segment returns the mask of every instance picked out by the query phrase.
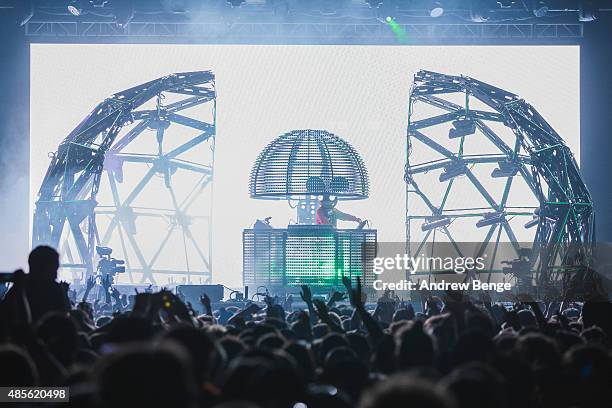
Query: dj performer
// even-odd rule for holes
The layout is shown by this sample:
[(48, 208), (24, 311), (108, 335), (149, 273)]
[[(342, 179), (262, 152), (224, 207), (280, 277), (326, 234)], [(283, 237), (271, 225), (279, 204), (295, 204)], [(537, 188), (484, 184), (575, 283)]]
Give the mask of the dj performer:
[(359, 224), (362, 223), (362, 219), (347, 213), (345, 213), (335, 208), (338, 201), (338, 199), (331, 200), (329, 195), (325, 194), (319, 202), (319, 207), (316, 212), (316, 225), (331, 225), (336, 228), (338, 220), (355, 222)]

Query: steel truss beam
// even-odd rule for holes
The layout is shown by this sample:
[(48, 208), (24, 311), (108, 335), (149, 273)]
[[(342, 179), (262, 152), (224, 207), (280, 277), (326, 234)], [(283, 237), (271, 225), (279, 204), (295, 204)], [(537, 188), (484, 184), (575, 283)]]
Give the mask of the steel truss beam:
[[(194, 215), (189, 210), (199, 196), (206, 193), (211, 201), (210, 187), (213, 176), (216, 101), (213, 72), (207, 71), (172, 74), (117, 93), (100, 103), (62, 142), (55, 153), (39, 191), (33, 223), (33, 246), (45, 244), (60, 248), (66, 266), (84, 269), (88, 275), (94, 271), (94, 250), (96, 245), (106, 245), (112, 237), (118, 237), (125, 257), (132, 253), (137, 260), (126, 259), (127, 273), (142, 272), (142, 282), (155, 283), (155, 274), (177, 273), (189, 276), (196, 275), (208, 282), (211, 278), (210, 248), (212, 236), (211, 215)], [(168, 229), (160, 232), (159, 247), (148, 260), (135, 237), (135, 222), (138, 217), (155, 217), (167, 221)], [(157, 208), (154, 203), (146, 208), (134, 206), (134, 201), (155, 175), (162, 175), (166, 189), (172, 200), (172, 209)], [(182, 230), (186, 270), (164, 270), (154, 266), (160, 255), (167, 247), (171, 235), (174, 230)], [(148, 167), (144, 177), (122, 199), (117, 184), (123, 182), (123, 167), (125, 163), (141, 164)], [(199, 178), (186, 198), (178, 202), (173, 186), (174, 173), (179, 170), (198, 174)], [(198, 134), (170, 151), (163, 151), (167, 128), (178, 126), (191, 129)], [(148, 129), (156, 130), (157, 154), (132, 153), (125, 150)], [(190, 230), (190, 221), (199, 218), (208, 220), (208, 248), (203, 250)], [(198, 163), (183, 159), (181, 155), (207, 142), (211, 150), (210, 162)], [(211, 123), (178, 113), (196, 105), (211, 104)], [(113, 203), (98, 207), (97, 196), (104, 173), (106, 173)], [(190, 270), (186, 242), (191, 243), (206, 269), (196, 271)], [(98, 231), (96, 215), (111, 217), (107, 231)], [(155, 101), (156, 109), (137, 110), (149, 101)], [(181, 100), (165, 105), (162, 100), (170, 95)], [(70, 248), (69, 237), (76, 243), (76, 253)], [(129, 131), (122, 132), (130, 123), (136, 123)]]
[[(371, 42), (375, 41), (394, 42), (394, 34), (385, 24), (372, 20), (365, 22), (245, 22), (237, 21), (229, 24), (221, 19), (215, 22), (143, 22), (133, 21), (125, 27), (118, 27), (113, 21), (70, 21), (53, 19), (41, 21), (32, 20), (25, 25), (26, 36), (37, 38), (95, 37), (190, 38), (207, 41), (219, 41), (224, 42), (230, 40), (248, 41), (281, 39), (285, 40), (306, 40), (310, 39), (329, 40), (342, 40), (355, 39)], [(409, 39), (541, 39), (575, 39), (583, 37), (583, 23), (557, 23), (537, 24), (508, 22), (506, 23), (455, 23), (451, 24), (437, 23), (407, 23), (399, 25)]]
[[(532, 212), (506, 206), (513, 177), (522, 177), (540, 203), (537, 215), (537, 229), (532, 246), (532, 264), (536, 266), (535, 276), (519, 277), (525, 282), (536, 282), (535, 289), (536, 294), (566, 293), (577, 289), (569, 284), (585, 277), (576, 277), (576, 271), (585, 272), (590, 265), (592, 246), (594, 242), (594, 215), (591, 197), (580, 173), (572, 152), (562, 139), (533, 106), (511, 93), (468, 77), (446, 75), (428, 71), (420, 71), (415, 75), (410, 97), (407, 136), (408, 140), (407, 161), (405, 177), (407, 185), (406, 226), (407, 245), (410, 245), (410, 230), (413, 219), (419, 226), (427, 217), (444, 216), (452, 218), (481, 217), (488, 213), (494, 212), (517, 216), (533, 216)], [(445, 209), (445, 203), (453, 185), (453, 179), (449, 180), (442, 204), (436, 205), (433, 198), (426, 196), (413, 177), (428, 171), (445, 168), (456, 163), (468, 164), (464, 173), (489, 205), (483, 208)], [(422, 132), (424, 129), (453, 121), (459, 118), (471, 119), (479, 130), (500, 151), (495, 154), (463, 155), (463, 136), (458, 153), (452, 152)], [(472, 166), (503, 161), (517, 167), (517, 173), (508, 176), (501, 200), (496, 202), (470, 170)], [(417, 163), (410, 153), (413, 142), (418, 142), (437, 152), (443, 158), (425, 163)], [(482, 245), (483, 251), (499, 227), (496, 246), (503, 228), (518, 253), (519, 245), (508, 221), (504, 220), (491, 226)], [(449, 112), (418, 120), (413, 119), (415, 102), (420, 102)], [(486, 122), (501, 122), (515, 134), (515, 146), (509, 146), (488, 126)], [(409, 198), (414, 193), (429, 209), (429, 213), (416, 213), (411, 210)], [(470, 101), (476, 99), (486, 105), (495, 112), (469, 110)], [(459, 105), (446, 99), (449, 94), (464, 94), (465, 106)], [(421, 243), (420, 248), (431, 237), (429, 230)], [(445, 225), (444, 232), (453, 240)]]

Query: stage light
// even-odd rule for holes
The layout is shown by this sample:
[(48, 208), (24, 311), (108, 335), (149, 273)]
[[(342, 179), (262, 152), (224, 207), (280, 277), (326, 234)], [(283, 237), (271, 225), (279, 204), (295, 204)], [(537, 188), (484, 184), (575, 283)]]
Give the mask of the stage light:
[(451, 222), (451, 218), (444, 216), (433, 216), (428, 218), (421, 226), (422, 231), (425, 232), (432, 230), (436, 228), (447, 227)]
[(485, 22), (489, 20), (491, 11), (487, 3), (483, 0), (472, 0), (470, 3), (470, 17), (471, 21), (479, 23), (480, 22)]
[(81, 0), (71, 0), (68, 5), (67, 8), (70, 13), (75, 16), (79, 16), (83, 13), (83, 9)]
[(544, 1), (534, 0), (531, 3), (531, 10), (534, 15), (534, 16), (539, 18), (543, 17), (547, 14), (549, 9), (547, 5), (546, 5)]
[(243, 3), (247, 2), (244, 0), (227, 0), (227, 2), (231, 7), (235, 8), (236, 7), (240, 7)]
[(436, 18), (442, 16), (444, 13), (444, 9), (441, 3), (437, 1), (434, 1), (429, 7), (428, 9), (430, 17)]
[(532, 219), (524, 225), (526, 229), (532, 228), (539, 224), (540, 222), (540, 207), (539, 207), (534, 210), (533, 211)]
[(549, 223), (555, 223), (557, 220), (551, 216), (550, 212), (546, 212), (542, 213), (540, 208), (539, 207), (534, 210), (533, 217), (532, 215), (533, 219), (524, 224), (524, 228), (528, 229), (539, 224), (539, 223), (542, 217), (543, 221)]
[(190, 12), (190, 6), (188, 0), (160, 0), (162, 7), (166, 12), (174, 14), (184, 14)]
[(274, 15), (278, 18), (285, 19), (289, 15), (290, 11), (290, 6), (288, 1), (286, 0), (267, 0), (267, 4), (268, 4), (272, 7)]
[(495, 178), (514, 177), (518, 172), (519, 168), (515, 163), (507, 161), (502, 161), (498, 163), (498, 168), (494, 169), (491, 174), (491, 177)]
[(28, 23), (34, 14), (34, 0), (26, 0), (22, 2), (17, 2), (15, 7), (17, 14), (17, 22), (21, 27)]
[(378, 0), (366, 0), (366, 3), (372, 8), (378, 8), (383, 2), (384, 1)]
[(505, 222), (505, 215), (507, 215), (503, 212), (497, 212), (493, 213), (485, 214), (482, 219), (480, 219), (476, 224), (476, 228), (480, 228), (493, 225), (498, 224)]
[(472, 119), (468, 118), (458, 119), (452, 122), (453, 128), (450, 129), (448, 135), (450, 139), (457, 138), (469, 135), (475, 133), (476, 128), (476, 124)]
[(376, 9), (376, 13), (378, 18), (382, 21), (383, 20), (388, 23), (391, 23), (395, 18), (397, 10), (397, 5), (395, 2), (385, 1), (378, 5)]
[(439, 176), (439, 182), (444, 182), (456, 177), (464, 175), (467, 173), (467, 167), (463, 161), (458, 161), (444, 168), (444, 172)]
[(590, 1), (583, 1), (585, 2), (580, 2), (578, 12), (578, 18), (580, 22), (591, 22), (597, 20), (599, 12), (597, 8), (594, 6), (594, 2)]
[(524, 228), (527, 229), (529, 229), (539, 224), (539, 217), (535, 216), (534, 217), (534, 218), (528, 222), (524, 224)]
[(497, 4), (500, 8), (504, 9), (511, 8), (515, 3), (515, 1), (513, 0), (506, 0), (500, 1), (502, 0), (498, 1), (497, 0)]
[(122, 28), (126, 27), (130, 23), (133, 18), (134, 14), (134, 0), (123, 0), (113, 5), (115, 17), (115, 22), (117, 26)]
[(331, 16), (333, 15), (337, 15), (339, 11), (346, 8), (350, 1), (344, 0), (318, 0), (318, 2), (315, 2), (315, 8), (318, 9), (319, 13), (323, 15), (327, 15)]
[(95, 8), (101, 8), (105, 7), (108, 2), (108, 0), (90, 0), (90, 4)]
[(397, 41), (401, 43), (407, 43), (407, 34), (403, 27), (395, 21), (395, 20), (392, 15), (388, 15), (385, 17), (385, 21), (392, 31)]

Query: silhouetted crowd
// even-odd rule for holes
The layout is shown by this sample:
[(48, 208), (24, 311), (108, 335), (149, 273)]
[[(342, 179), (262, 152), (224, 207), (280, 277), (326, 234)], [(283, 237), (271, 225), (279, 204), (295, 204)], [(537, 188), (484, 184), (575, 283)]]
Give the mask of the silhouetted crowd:
[(200, 300), (203, 314), (196, 313), (196, 307), (170, 291), (120, 294), (109, 279), (89, 279), (79, 293), (56, 279), (60, 260), (56, 251), (44, 245), (33, 250), (29, 258), (29, 273), (14, 272), (11, 284), (0, 284), (0, 386), (68, 386), (71, 401), (60, 406), (115, 408), (119, 407), (328, 408), (358, 407), (363, 408), (469, 408), (612, 407), (612, 313), (608, 302), (537, 302), (527, 297), (516, 299), (513, 305), (492, 302), (485, 293), (477, 300), (460, 293), (425, 294), (423, 314), (386, 291), (373, 308), (366, 305), (364, 291), (358, 281), (343, 280), (345, 291), (332, 293), (325, 298), (314, 296), (306, 285), (301, 288), (300, 299), (265, 297), (261, 303), (247, 301), (242, 308), (226, 306), (214, 310), (206, 294)]

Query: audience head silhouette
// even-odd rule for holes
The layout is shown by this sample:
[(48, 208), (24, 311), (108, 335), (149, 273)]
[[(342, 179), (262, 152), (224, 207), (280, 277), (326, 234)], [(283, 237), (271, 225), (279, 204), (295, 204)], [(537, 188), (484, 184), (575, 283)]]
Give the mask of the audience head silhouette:
[(59, 254), (53, 247), (41, 245), (32, 250), (28, 258), (29, 270), (31, 277), (37, 279), (55, 281), (57, 278), (57, 273), (59, 266)]

